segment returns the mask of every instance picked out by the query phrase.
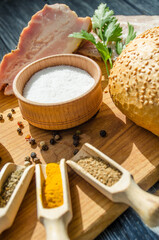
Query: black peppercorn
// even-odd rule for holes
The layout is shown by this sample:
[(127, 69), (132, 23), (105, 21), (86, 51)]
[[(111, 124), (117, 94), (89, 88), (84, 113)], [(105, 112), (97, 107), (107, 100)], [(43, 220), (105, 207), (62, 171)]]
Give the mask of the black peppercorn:
[(100, 133), (101, 138), (102, 137), (106, 137), (107, 135), (106, 131), (105, 130), (101, 130)]
[(10, 120), (12, 118), (12, 114), (10, 113), (8, 113), (7, 116)]
[(30, 138), (29, 141), (30, 144), (33, 145), (36, 143), (35, 139), (34, 138)]
[(36, 153), (34, 152), (32, 152), (31, 155), (30, 155), (32, 159), (36, 158)]
[(0, 120), (3, 120), (3, 116), (4, 115), (0, 114)]
[(76, 148), (73, 153), (75, 155), (79, 152), (78, 148), (77, 150)]
[(44, 151), (47, 151), (48, 150), (48, 146), (46, 144), (42, 146), (42, 150)]
[(15, 113), (15, 109), (12, 108), (11, 111), (13, 113)]
[(18, 135), (19, 134), (23, 133), (22, 132), (21, 128), (17, 128)]
[(0, 164), (2, 160), (2, 159), (0, 156)]
[(50, 139), (50, 144), (53, 145), (56, 143), (55, 139), (53, 138)]
[(61, 138), (62, 137), (58, 134), (57, 133), (54, 137), (55, 141), (59, 141)]
[(79, 144), (79, 140), (75, 139), (73, 140), (73, 144), (76, 148)]
[(73, 137), (74, 140), (79, 140), (80, 139), (79, 135), (74, 134)]

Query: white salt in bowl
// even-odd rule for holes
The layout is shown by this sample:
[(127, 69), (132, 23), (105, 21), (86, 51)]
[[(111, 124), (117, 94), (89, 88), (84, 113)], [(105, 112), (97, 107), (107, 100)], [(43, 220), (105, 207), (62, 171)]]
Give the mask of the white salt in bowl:
[[(100, 68), (96, 62), (89, 58), (82, 56), (74, 54), (61, 54), (55, 55), (49, 57), (43, 58), (30, 64), (21, 70), (15, 78), (13, 84), (13, 90), (15, 95), (18, 99), (19, 106), (22, 114), (25, 119), (31, 124), (35, 126), (43, 129), (54, 130), (59, 130), (71, 128), (81, 124), (85, 122), (89, 119), (96, 114), (100, 107), (102, 102), (101, 73)], [(71, 66), (82, 69), (89, 73), (94, 79), (94, 84), (84, 93), (79, 96), (69, 100), (56, 103), (41, 103), (29, 100), (23, 96), (23, 91), (26, 84), (34, 74), (41, 70), (45, 68), (63, 65)]]

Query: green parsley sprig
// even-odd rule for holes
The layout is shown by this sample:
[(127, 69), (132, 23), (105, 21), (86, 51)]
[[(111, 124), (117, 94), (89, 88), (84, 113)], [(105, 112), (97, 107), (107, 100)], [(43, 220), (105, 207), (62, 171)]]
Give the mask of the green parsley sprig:
[(125, 44), (121, 42), (123, 41), (117, 41), (116, 44), (116, 51), (118, 55), (120, 55), (122, 51), (130, 41), (132, 41), (136, 36), (136, 32), (134, 32), (134, 27), (130, 24), (128, 22), (128, 34), (126, 40), (125, 39)]
[[(108, 76), (109, 76), (109, 71), (107, 63), (108, 60), (112, 69), (112, 59), (111, 61), (112, 50), (108, 47), (108, 43), (111, 42), (115, 42), (116, 44), (116, 49), (117, 53), (121, 53), (121, 52), (124, 47), (124, 46), (121, 41), (122, 29), (122, 28), (118, 22), (118, 21), (114, 15), (114, 12), (108, 8), (106, 4), (101, 3), (95, 11), (92, 20), (92, 26), (93, 30), (98, 36), (100, 40), (100, 41), (96, 42), (96, 40), (92, 33), (88, 33), (87, 31), (83, 30), (80, 31), (82, 32), (75, 32), (69, 35), (69, 37), (72, 37), (84, 39), (89, 41), (95, 45), (103, 60), (105, 64)], [(134, 28), (129, 24), (128, 23), (129, 31), (125, 44), (128, 44), (136, 35), (134, 32)]]

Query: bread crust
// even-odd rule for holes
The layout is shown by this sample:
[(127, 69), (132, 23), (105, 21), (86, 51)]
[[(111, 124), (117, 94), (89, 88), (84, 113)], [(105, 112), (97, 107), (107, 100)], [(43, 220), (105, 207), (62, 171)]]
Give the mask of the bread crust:
[(138, 37), (128, 44), (126, 48), (122, 52), (115, 62), (110, 74), (109, 79), (109, 90), (113, 101), (118, 108), (130, 119), (138, 125), (150, 131), (159, 136), (159, 27), (155, 27), (142, 33)]

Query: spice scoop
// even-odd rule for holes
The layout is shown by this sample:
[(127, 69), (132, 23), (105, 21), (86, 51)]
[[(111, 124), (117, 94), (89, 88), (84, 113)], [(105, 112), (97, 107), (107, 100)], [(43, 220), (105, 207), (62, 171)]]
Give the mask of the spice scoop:
[[(9, 200), (5, 206), (4, 207), (0, 207), (0, 233), (1, 233), (12, 225), (19, 208), (24, 196), (26, 192), (30, 182), (33, 176), (34, 172), (34, 166), (32, 165), (26, 168), (23, 166), (17, 165), (13, 163), (8, 163), (6, 164), (5, 164), (0, 173), (0, 192), (2, 192), (3, 186), (6, 181), (11, 174), (17, 170), (24, 170), (18, 182), (13, 191)], [(9, 189), (6, 190), (9, 191)]]
[[(141, 189), (135, 182), (133, 178), (129, 172), (113, 160), (88, 143), (87, 143), (82, 146), (80, 151), (70, 160), (65, 161), (72, 169), (93, 186), (112, 201), (115, 202), (125, 203), (132, 207), (139, 215), (142, 219), (144, 223), (150, 227), (154, 227), (159, 226), (159, 197), (153, 195)], [(121, 177), (111, 186), (104, 184), (98, 180), (80, 166), (78, 162), (81, 159), (88, 159), (88, 157), (93, 157), (97, 159), (98, 157), (102, 161), (108, 164), (112, 169), (116, 169), (121, 173)]]
[[(43, 204), (43, 195), (42, 197), (43, 192), (42, 188), (43, 188), (46, 177), (46, 166), (48, 165), (36, 165), (36, 183), (37, 205), (37, 212), (38, 218), (40, 221), (44, 226), (46, 230), (46, 236), (47, 240), (53, 240), (51, 239), (62, 240), (68, 240), (69, 238), (67, 231), (67, 227), (72, 218), (72, 209), (70, 193), (69, 186), (67, 171), (67, 166), (65, 162), (65, 159), (61, 159), (60, 164), (60, 168), (62, 181), (63, 195), (63, 205), (60, 206), (55, 208), (45, 208)], [(52, 178), (54, 177), (53, 175)]]

